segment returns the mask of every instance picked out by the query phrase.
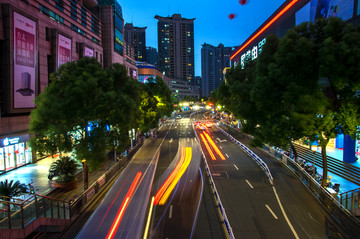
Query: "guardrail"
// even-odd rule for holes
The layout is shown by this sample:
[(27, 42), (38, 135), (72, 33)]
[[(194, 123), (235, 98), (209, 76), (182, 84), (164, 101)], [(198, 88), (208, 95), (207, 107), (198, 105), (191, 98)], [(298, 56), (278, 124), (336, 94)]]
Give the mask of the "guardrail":
[[(360, 221), (354, 216), (338, 202), (337, 198), (333, 197), (329, 191), (324, 188), (305, 170), (297, 163), (292, 159), (287, 156), (278, 150), (267, 145), (261, 149), (281, 162), (285, 166), (299, 178), (315, 197), (324, 207), (338, 224), (344, 232), (348, 234), (349, 238), (360, 238)], [(332, 236), (336, 239), (338, 236), (336, 230)]]
[(271, 185), (273, 185), (273, 178), (271, 173), (266, 164), (253, 152), (243, 144), (236, 139), (225, 131), (219, 127), (215, 124), (216, 128), (218, 129), (243, 149), (245, 153), (247, 153), (250, 157), (254, 159), (256, 163), (260, 166), (267, 176), (269, 180)]
[[(210, 169), (207, 163), (206, 158), (200, 146), (200, 150), (202, 154), (203, 159), (205, 166), (206, 171), (215, 197), (220, 213), (221, 218), (224, 223), (225, 228), (225, 232), (227, 236), (227, 238), (234, 239), (235, 239), (230, 223), (228, 219), (224, 208), (214, 182), (212, 176)], [(194, 132), (199, 143), (201, 147), (201, 145), (200, 141), (194, 129)]]

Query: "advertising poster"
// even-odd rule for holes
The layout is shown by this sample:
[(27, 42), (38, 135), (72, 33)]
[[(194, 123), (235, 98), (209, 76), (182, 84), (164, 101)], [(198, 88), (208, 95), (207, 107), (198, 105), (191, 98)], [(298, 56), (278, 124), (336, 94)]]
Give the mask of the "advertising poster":
[(60, 34), (58, 34), (58, 47), (57, 51), (58, 61), (58, 67), (61, 66), (61, 65), (71, 61), (71, 39), (68, 38)]
[(85, 46), (84, 49), (84, 56), (87, 57), (92, 57), (90, 58), (94, 57), (94, 50)]
[(14, 31), (14, 108), (34, 108), (35, 106), (34, 102), (35, 96), (35, 80), (36, 42), (36, 22), (29, 19), (14, 11), (14, 25), (13, 23)]

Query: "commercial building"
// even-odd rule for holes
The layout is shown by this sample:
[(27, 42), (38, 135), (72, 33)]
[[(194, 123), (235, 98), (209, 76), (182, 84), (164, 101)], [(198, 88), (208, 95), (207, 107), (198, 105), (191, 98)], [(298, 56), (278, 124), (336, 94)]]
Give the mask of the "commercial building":
[(126, 23), (125, 26), (125, 41), (133, 47), (135, 51), (135, 60), (138, 61), (146, 61), (146, 33), (145, 31), (147, 27), (134, 27), (132, 23)]
[(169, 77), (191, 80), (194, 76), (194, 23), (195, 18), (191, 19), (182, 18), (180, 14), (173, 14), (172, 17), (161, 17), (156, 15), (155, 18), (158, 19), (158, 47), (159, 57), (158, 59), (159, 69)]
[(206, 43), (203, 43), (201, 51), (201, 68), (202, 72), (201, 91), (201, 96), (206, 97), (210, 96), (211, 91), (215, 90), (220, 84), (224, 80), (224, 76), (223, 72), (224, 68), (230, 66), (230, 55), (233, 47), (226, 47), (222, 44), (220, 44), (216, 47)]
[[(266, 44), (266, 36), (273, 33), (279, 37), (283, 37), (289, 29), (304, 22), (314, 22), (317, 18), (338, 17), (354, 25), (358, 25), (360, 22), (360, 7), (359, 0), (305, 0), (301, 1), (297, 0), (287, 0), (253, 33), (239, 46), (231, 53), (231, 64), (234, 66), (240, 64), (243, 68), (245, 60), (250, 59), (252, 60), (257, 58), (261, 53), (263, 45)], [(344, 148), (344, 161), (353, 162), (355, 159), (355, 154), (360, 156), (360, 140), (353, 140), (348, 136), (339, 135), (336, 139), (331, 139), (328, 145), (329, 147)]]
[(158, 67), (158, 52), (156, 48), (150, 47), (146, 47), (146, 62), (155, 66), (156, 67)]
[(125, 65), (128, 71), (128, 75), (133, 78), (137, 80), (137, 68), (135, 64), (135, 59), (129, 55), (126, 54), (133, 51), (126, 50), (124, 53), (124, 46), (128, 48), (132, 46), (125, 46), (124, 39), (124, 21), (122, 12), (122, 8), (119, 3), (115, 0), (98, 0), (98, 4), (96, 8), (91, 9), (99, 18), (104, 26), (103, 31), (104, 62), (104, 66), (105, 68), (115, 63), (119, 63)]
[(133, 49), (123, 42), (123, 23), (121, 7), (115, 0), (109, 1), (99, 1), (100, 6), (96, 7), (98, 3), (96, 0), (85, 0), (81, 1), (71, 0), (16, 0), (0, 0), (0, 132), (0, 173), (7, 171), (25, 164), (35, 162), (37, 159), (28, 142), (32, 136), (29, 131), (29, 114), (35, 107), (34, 100), (44, 89), (49, 83), (49, 74), (56, 71), (60, 65), (70, 61), (75, 61), (85, 56), (94, 57), (105, 67), (117, 62), (126, 65), (129, 74), (136, 79), (137, 71), (133, 55)]

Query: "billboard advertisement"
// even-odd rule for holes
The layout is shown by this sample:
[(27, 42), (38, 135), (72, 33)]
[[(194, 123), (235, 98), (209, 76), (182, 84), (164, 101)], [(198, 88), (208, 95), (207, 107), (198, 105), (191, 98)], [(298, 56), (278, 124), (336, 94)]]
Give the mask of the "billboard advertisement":
[(90, 57), (90, 58), (94, 57), (94, 50), (85, 46), (84, 49), (84, 56), (86, 57)]
[(58, 34), (58, 43), (57, 54), (58, 58), (57, 61), (58, 63), (57, 67), (61, 66), (61, 65), (71, 61), (71, 39), (64, 36), (60, 34)]
[(14, 12), (14, 22), (13, 26), (14, 38), (14, 108), (34, 108), (35, 106), (34, 102), (35, 96), (35, 79), (36, 45), (36, 22), (31, 20), (16, 12)]

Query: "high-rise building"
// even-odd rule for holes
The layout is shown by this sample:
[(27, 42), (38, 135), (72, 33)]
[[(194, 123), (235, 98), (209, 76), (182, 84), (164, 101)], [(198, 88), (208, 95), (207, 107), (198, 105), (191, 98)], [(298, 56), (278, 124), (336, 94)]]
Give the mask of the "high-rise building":
[(195, 18), (190, 19), (182, 18), (180, 14), (174, 14), (170, 17), (163, 17), (156, 15), (154, 19), (158, 19), (158, 52), (159, 50), (158, 67), (166, 76), (171, 78), (182, 79), (186, 81), (193, 79), (194, 75), (194, 22)]
[(133, 78), (137, 79), (137, 68), (135, 64), (135, 60), (130, 54), (132, 51), (128, 49), (131, 47), (124, 43), (124, 22), (122, 12), (122, 8), (117, 0), (98, 0), (98, 4), (96, 8), (92, 9), (92, 10), (100, 19), (103, 24), (103, 33), (102, 37), (103, 41), (104, 59), (104, 66), (105, 68), (115, 63), (119, 63), (125, 65), (127, 69), (129, 76)]
[(138, 61), (145, 61), (146, 59), (146, 35), (145, 31), (147, 27), (134, 27), (132, 23), (126, 23), (125, 26), (125, 41), (133, 47), (135, 51), (135, 59)]
[(201, 51), (201, 67), (202, 71), (201, 92), (201, 96), (207, 97), (210, 96), (211, 91), (215, 90), (220, 84), (224, 79), (223, 71), (225, 67), (229, 67), (230, 63), (230, 55), (233, 47), (226, 47), (222, 44), (220, 44), (216, 47), (206, 43), (203, 43)]
[(150, 47), (146, 47), (146, 62), (155, 66), (156, 67), (158, 67), (158, 53), (156, 48)]

